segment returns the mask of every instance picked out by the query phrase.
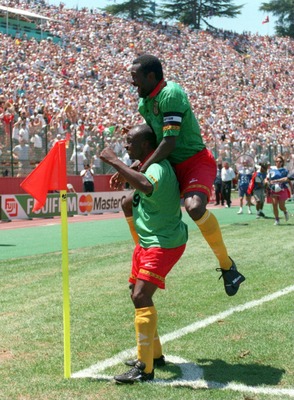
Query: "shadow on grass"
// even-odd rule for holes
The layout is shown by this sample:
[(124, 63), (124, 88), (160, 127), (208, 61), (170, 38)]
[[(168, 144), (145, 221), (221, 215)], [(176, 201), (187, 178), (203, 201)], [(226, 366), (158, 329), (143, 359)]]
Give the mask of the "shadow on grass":
[[(193, 389), (222, 389), (232, 383), (250, 386), (277, 386), (281, 380), (282, 376), (286, 370), (276, 368), (268, 365), (254, 364), (229, 364), (219, 359), (212, 360), (210, 359), (199, 359), (196, 364), (187, 362), (179, 363), (168, 362), (163, 368), (156, 369), (154, 384), (162, 384), (182, 387), (184, 386)], [(108, 381), (115, 383), (113, 376), (107, 376), (99, 375), (95, 378), (89, 378), (90, 382)]]
[(280, 381), (282, 376), (286, 371), (269, 365), (263, 365), (254, 363), (252, 364), (229, 364), (222, 360), (218, 359), (213, 360), (211, 359), (198, 359), (197, 363), (203, 370), (205, 380), (212, 381), (216, 381), (222, 383), (228, 383), (232, 381), (252, 386), (263, 385), (277, 385)]

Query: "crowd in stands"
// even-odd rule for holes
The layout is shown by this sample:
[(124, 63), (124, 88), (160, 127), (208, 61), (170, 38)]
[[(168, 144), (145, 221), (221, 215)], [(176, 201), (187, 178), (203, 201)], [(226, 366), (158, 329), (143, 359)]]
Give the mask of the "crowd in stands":
[[(97, 9), (66, 9), (62, 3), (58, 7), (42, 2), (2, 2), (3, 5), (25, 9), (53, 19), (43, 24), (44, 38), (41, 42), (21, 34), (16, 39), (0, 32), (1, 47), (0, 54), (0, 159), (3, 174), (12, 174), (8, 167), (13, 149), (22, 139), (29, 145), (31, 164), (38, 163), (57, 140), (67, 139), (69, 173), (79, 173), (75, 155), (81, 150), (98, 173), (104, 172), (99, 157), (100, 150), (105, 146), (112, 146), (120, 157), (129, 162), (124, 150), (124, 135), (130, 127), (142, 120), (137, 110), (137, 92), (130, 82), (130, 65), (136, 56), (143, 53), (152, 53), (163, 61), (166, 80), (176, 80), (185, 88), (201, 127), (203, 137), (207, 145), (219, 159), (233, 161), (242, 153), (250, 154), (256, 162), (270, 160), (280, 152), (289, 163), (294, 163), (294, 110), (293, 106), (294, 90), (294, 40), (289, 38), (272, 37), (249, 33), (239, 35), (233, 32), (196, 30), (181, 25), (173, 26), (163, 23), (152, 24), (142, 21), (127, 20), (108, 15)], [(52, 36), (59, 36), (59, 44), (53, 44)]]

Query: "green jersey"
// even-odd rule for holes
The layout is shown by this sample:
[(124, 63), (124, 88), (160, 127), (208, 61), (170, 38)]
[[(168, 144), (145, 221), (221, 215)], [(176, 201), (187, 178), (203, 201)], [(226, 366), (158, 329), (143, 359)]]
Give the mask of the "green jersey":
[(152, 127), (157, 137), (158, 144), (162, 141), (163, 137), (172, 136), (177, 136), (175, 148), (168, 158), (171, 163), (177, 164), (184, 161), (205, 148), (200, 131), (199, 124), (192, 111), (190, 103), (186, 94), (180, 85), (174, 82), (168, 81), (165, 86), (161, 82), (158, 86), (147, 98), (141, 98), (139, 104), (139, 112), (144, 118), (147, 124)]
[(141, 246), (145, 248), (153, 247), (172, 248), (178, 247), (186, 243), (188, 238), (187, 228), (186, 224), (182, 221), (182, 216), (180, 204), (180, 196), (178, 183), (174, 172), (170, 164), (166, 159), (158, 163), (152, 164), (146, 171), (144, 175), (153, 186), (153, 190), (151, 194), (147, 195), (137, 190), (134, 192), (133, 201), (133, 216), (135, 227), (139, 237)]

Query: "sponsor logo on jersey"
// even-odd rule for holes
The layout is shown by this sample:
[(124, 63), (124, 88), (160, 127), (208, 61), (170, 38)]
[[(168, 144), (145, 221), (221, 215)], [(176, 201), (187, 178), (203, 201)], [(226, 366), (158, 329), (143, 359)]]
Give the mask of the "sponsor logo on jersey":
[(153, 111), (154, 115), (157, 115), (155, 116), (159, 115), (159, 105), (158, 101), (154, 101), (153, 107)]
[(189, 182), (189, 184), (193, 183), (198, 181), (198, 179), (194, 178), (192, 178)]

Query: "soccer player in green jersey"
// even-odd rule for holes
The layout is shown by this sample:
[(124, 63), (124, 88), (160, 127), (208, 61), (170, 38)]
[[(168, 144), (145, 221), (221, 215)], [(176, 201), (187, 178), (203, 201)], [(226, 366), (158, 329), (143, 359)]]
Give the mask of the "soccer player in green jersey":
[[(177, 83), (164, 80), (162, 65), (159, 59), (152, 55), (145, 54), (136, 58), (133, 62), (131, 70), (132, 84), (137, 88), (140, 99), (138, 110), (148, 125), (150, 125), (156, 134), (158, 146), (152, 155), (141, 167), (141, 171), (145, 171), (152, 163), (167, 159), (171, 162), (174, 167), (179, 182), (181, 195), (184, 199), (184, 205), (189, 215), (199, 228), (202, 234), (218, 259), (221, 273), (223, 278), (226, 293), (230, 296), (236, 295), (240, 285), (246, 278), (238, 272), (235, 264), (228, 254), (217, 219), (206, 207), (209, 201), (213, 184), (216, 174), (216, 163), (213, 156), (206, 148), (201, 135), (199, 125), (191, 108), (190, 103), (185, 92)], [(126, 202), (124, 209), (132, 234), (134, 230)], [(118, 180), (115, 175), (110, 183), (114, 188)]]
[[(114, 377), (116, 383), (133, 383), (137, 381), (145, 381), (154, 379), (153, 367), (165, 364), (161, 346), (157, 331), (157, 312), (153, 302), (152, 297), (157, 288), (164, 289), (166, 276), (184, 252), (188, 236), (186, 224), (182, 220), (182, 215), (181, 211), (179, 185), (173, 169), (169, 161), (165, 159), (149, 165), (144, 172), (139, 172), (128, 167), (120, 160), (110, 147), (106, 147), (100, 154), (101, 159), (115, 168), (135, 190), (133, 194), (132, 209), (134, 224), (139, 240), (134, 250), (132, 262), (132, 271), (129, 279), (131, 291), (131, 297), (135, 307), (135, 325), (137, 345), (137, 360), (127, 360), (126, 364), (133, 367), (128, 372)], [(145, 123), (134, 127), (127, 134), (125, 147), (131, 159), (140, 160), (141, 163), (146, 162), (152, 155), (156, 147), (156, 136), (152, 129)]]

